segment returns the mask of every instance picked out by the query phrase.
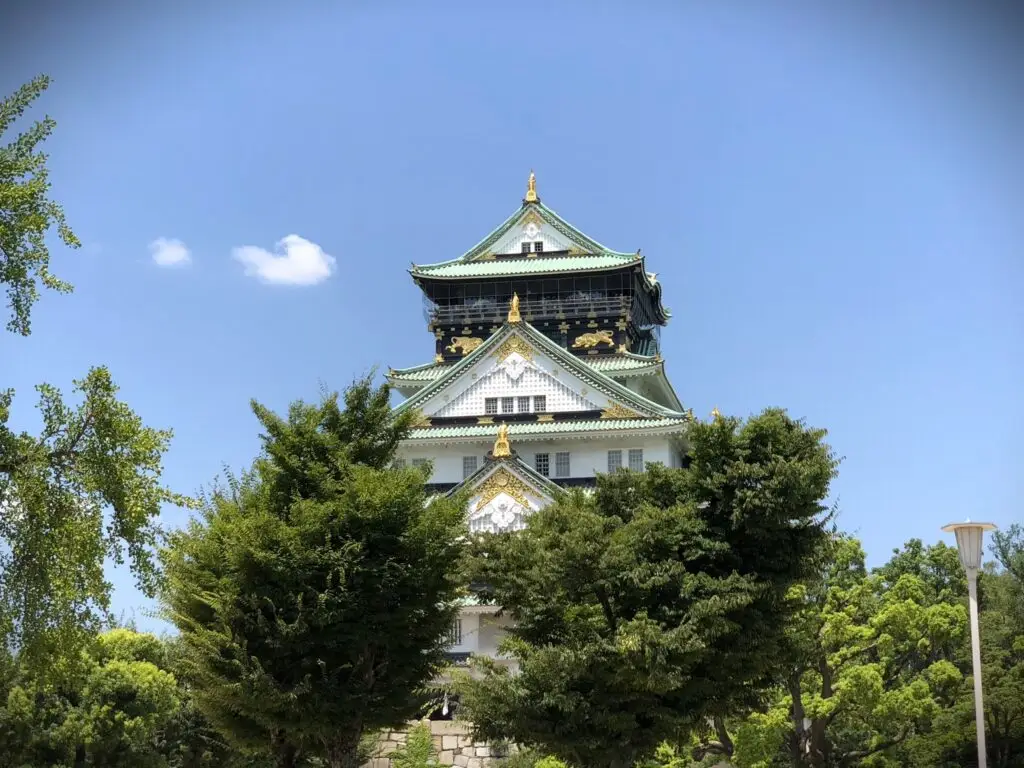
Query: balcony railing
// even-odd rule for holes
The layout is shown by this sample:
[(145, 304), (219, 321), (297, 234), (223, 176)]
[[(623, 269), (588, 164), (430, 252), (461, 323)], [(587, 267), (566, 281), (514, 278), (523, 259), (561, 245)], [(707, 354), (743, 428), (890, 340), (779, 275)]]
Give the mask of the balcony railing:
[[(519, 306), (520, 314), (526, 319), (574, 318), (592, 316), (603, 316), (628, 313), (633, 299), (630, 295), (609, 296), (597, 294), (574, 294), (576, 295), (521, 300)], [(428, 299), (424, 300), (424, 316), (427, 321), (440, 325), (503, 322), (508, 314), (510, 302), (482, 298), (459, 304), (436, 304)]]

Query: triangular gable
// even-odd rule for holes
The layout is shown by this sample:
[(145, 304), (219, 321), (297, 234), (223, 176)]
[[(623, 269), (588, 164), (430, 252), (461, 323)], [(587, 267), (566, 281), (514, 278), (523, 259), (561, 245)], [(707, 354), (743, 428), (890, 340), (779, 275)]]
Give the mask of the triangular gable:
[[(482, 240), (457, 259), (436, 264), (418, 265), (421, 270), (441, 264), (490, 258), (495, 255), (520, 253), (520, 243), (526, 240), (545, 240), (545, 250), (585, 254), (608, 254), (620, 256), (625, 260), (637, 259), (636, 253), (621, 253), (608, 248), (585, 234), (539, 201), (525, 203)], [(536, 229), (535, 235), (531, 236), (531, 223)]]
[[(419, 409), (428, 417), (439, 414), (444, 409), (447, 415), (457, 415), (453, 410), (468, 410), (471, 404), (468, 399), (463, 401), (465, 409), (447, 408), (453, 401), (469, 392), (475, 397), (483, 398), (485, 390), (474, 385), (496, 375), (494, 370), (511, 359), (519, 366), (513, 354), (537, 366), (547, 382), (556, 379), (589, 406), (602, 410), (606, 416), (619, 418), (680, 417), (682, 413), (668, 409), (633, 392), (618, 382), (594, 369), (526, 323), (520, 322), (506, 324), (441, 376), (395, 408), (396, 414), (412, 408)], [(545, 410), (587, 410), (563, 401), (560, 408), (554, 402)], [(474, 403), (473, 416), (485, 412)], [(516, 392), (505, 390), (499, 396), (515, 396)], [(522, 396), (536, 394), (523, 389)]]
[(480, 469), (448, 493), (467, 491), (470, 499), (467, 507), (468, 525), (471, 533), (494, 533), (522, 529), (531, 514), (547, 505), (562, 492), (559, 487), (514, 456), (486, 462)]

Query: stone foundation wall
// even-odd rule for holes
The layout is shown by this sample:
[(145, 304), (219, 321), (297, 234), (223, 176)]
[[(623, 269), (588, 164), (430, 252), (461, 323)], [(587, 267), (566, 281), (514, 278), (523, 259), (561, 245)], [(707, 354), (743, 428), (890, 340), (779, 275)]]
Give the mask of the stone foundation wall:
[[(454, 766), (458, 768), (492, 768), (499, 763), (501, 756), (495, 753), (490, 744), (480, 741), (474, 741), (468, 723), (453, 721), (423, 721), (430, 727), (439, 767)], [(378, 753), (364, 768), (392, 768), (389, 755), (406, 743), (407, 730), (384, 733), (380, 740)], [(409, 728), (413, 727), (417, 723), (410, 723)]]

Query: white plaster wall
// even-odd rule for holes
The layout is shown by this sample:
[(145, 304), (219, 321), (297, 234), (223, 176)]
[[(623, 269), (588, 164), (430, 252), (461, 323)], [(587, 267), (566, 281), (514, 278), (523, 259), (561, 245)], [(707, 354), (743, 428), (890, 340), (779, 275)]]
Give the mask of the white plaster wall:
[[(644, 463), (658, 462), (671, 467), (679, 467), (679, 452), (667, 437), (642, 437), (631, 438), (624, 436), (616, 439), (579, 440), (553, 439), (529, 441), (518, 441), (513, 438), (512, 447), (524, 461), (533, 466), (534, 455), (538, 453), (551, 453), (551, 477), (554, 478), (556, 452), (566, 451), (570, 453), (570, 477), (590, 477), (607, 472), (607, 451), (613, 449), (623, 450), (623, 464), (628, 463), (628, 451), (631, 447), (644, 449)], [(478, 455), (478, 467), (483, 465), (487, 452), (493, 448), (493, 438), (478, 442), (467, 442), (445, 447), (435, 446), (416, 446), (406, 443), (399, 448), (398, 456), (410, 463), (417, 458), (432, 459), (433, 471), (430, 483), (456, 483), (462, 481), (463, 455)]]
[(521, 243), (526, 242), (531, 242), (531, 253), (534, 247), (532, 243), (539, 241), (544, 242), (544, 251), (564, 251), (575, 246), (570, 240), (546, 223), (542, 223), (538, 226), (536, 234), (532, 236), (527, 233), (527, 225), (523, 224), (513, 226), (505, 236), (495, 244), (492, 250), (495, 254), (521, 254)]

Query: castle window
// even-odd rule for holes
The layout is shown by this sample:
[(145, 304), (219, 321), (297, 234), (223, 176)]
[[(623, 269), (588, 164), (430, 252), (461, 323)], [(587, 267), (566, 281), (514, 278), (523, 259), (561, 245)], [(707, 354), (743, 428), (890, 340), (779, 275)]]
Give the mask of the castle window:
[(534, 411), (538, 412), (542, 412), (546, 411), (546, 396), (542, 395), (537, 395), (539, 396), (534, 396)]
[(451, 646), (457, 646), (462, 644), (462, 630), (461, 619), (455, 619), (451, 627), (449, 634), (449, 642)]
[(498, 410), (498, 398), (485, 398), (485, 414), (497, 414)]
[(529, 253), (531, 244), (527, 241), (528, 242), (523, 242), (521, 245), (521, 252), (524, 253)]
[(608, 472), (611, 473), (622, 468), (622, 451), (617, 449), (615, 450), (609, 450), (607, 454), (607, 464)]
[(544, 251), (544, 245), (543, 241), (534, 241), (534, 251), (539, 253)]
[(414, 458), (411, 463), (413, 467), (422, 467), (426, 465), (429, 460), (425, 458)]
[(570, 456), (569, 452), (559, 452), (555, 454), (555, 476), (562, 478), (570, 476)]
[(535, 454), (535, 468), (538, 473), (546, 477), (549, 476), (550, 466), (550, 455), (546, 453)]
[(403, 458), (396, 458), (393, 463), (393, 468), (398, 469), (404, 469), (406, 466), (406, 460)]
[(518, 412), (522, 413), (526, 413), (530, 412), (530, 396), (520, 396), (517, 400), (517, 408)]
[(503, 414), (510, 414), (514, 412), (515, 397), (502, 397), (501, 400), (501, 410)]
[(644, 470), (643, 449), (630, 449), (628, 453), (628, 461), (630, 470), (639, 472)]
[(463, 456), (463, 480), (469, 477), (477, 471), (477, 456)]

